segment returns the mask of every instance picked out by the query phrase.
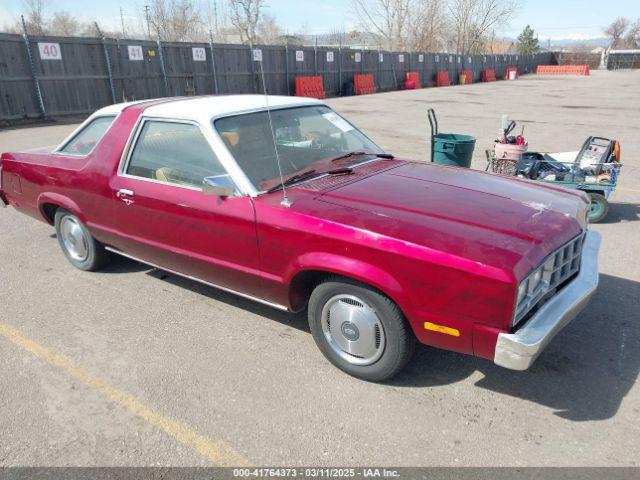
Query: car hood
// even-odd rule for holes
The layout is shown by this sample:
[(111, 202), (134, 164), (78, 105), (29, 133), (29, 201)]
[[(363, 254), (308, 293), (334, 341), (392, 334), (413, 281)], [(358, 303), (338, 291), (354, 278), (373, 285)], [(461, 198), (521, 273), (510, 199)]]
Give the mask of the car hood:
[(413, 162), (401, 164), (394, 168), (326, 189), (314, 200), (332, 208), (322, 209), (324, 215), (353, 226), (490, 265), (514, 271), (517, 277), (522, 277), (541, 262), (543, 258), (577, 235), (581, 233), (588, 204), (581, 192), (553, 187), (535, 182), (498, 176), (474, 170)]

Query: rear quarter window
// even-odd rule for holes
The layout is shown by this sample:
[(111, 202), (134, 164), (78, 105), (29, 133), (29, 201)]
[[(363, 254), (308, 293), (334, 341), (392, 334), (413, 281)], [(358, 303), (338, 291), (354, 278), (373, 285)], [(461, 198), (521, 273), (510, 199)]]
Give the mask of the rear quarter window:
[(115, 116), (104, 116), (98, 117), (91, 121), (60, 149), (58, 152), (73, 155), (88, 155), (96, 146), (106, 133), (116, 117)]

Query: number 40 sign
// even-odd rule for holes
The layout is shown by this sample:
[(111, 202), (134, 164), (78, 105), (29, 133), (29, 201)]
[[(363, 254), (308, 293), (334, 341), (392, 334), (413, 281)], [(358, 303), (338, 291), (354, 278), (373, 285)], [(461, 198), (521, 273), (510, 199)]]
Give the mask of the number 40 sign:
[(41, 60), (62, 60), (62, 57), (59, 43), (46, 43), (38, 42), (38, 47)]

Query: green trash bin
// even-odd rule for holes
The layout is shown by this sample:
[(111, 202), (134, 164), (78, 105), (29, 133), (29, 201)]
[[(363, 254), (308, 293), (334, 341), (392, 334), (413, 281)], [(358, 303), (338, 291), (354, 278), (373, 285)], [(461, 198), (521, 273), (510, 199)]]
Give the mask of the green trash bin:
[(432, 138), (432, 147), (433, 151), (432, 160), (433, 163), (470, 168), (472, 157), (476, 141), (475, 137), (467, 135), (457, 134), (437, 133)]
[(433, 109), (428, 109), (428, 117), (431, 128), (431, 162), (439, 164), (456, 166), (468, 168), (470, 167), (476, 140), (473, 136), (459, 134), (439, 133), (437, 119)]

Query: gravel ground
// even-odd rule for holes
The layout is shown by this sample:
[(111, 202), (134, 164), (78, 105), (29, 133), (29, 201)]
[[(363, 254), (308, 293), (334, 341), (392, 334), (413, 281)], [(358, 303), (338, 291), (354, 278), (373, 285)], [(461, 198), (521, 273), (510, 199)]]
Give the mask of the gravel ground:
[[(483, 152), (496, 134), (502, 112), (525, 126), (531, 150), (577, 150), (589, 134), (620, 138), (625, 166), (608, 220), (591, 228), (602, 233), (600, 288), (587, 310), (559, 334), (529, 371), (515, 373), (467, 356), (421, 346), (407, 370), (387, 385), (365, 383), (343, 374), (325, 361), (313, 343), (304, 315), (288, 315), (120, 258), (100, 274), (75, 271), (62, 256), (50, 227), (7, 209), (0, 212), (0, 370), (0, 466), (210, 465), (215, 464), (298, 465), (498, 466), (637, 465), (640, 460), (640, 336), (638, 299), (640, 295), (640, 170), (637, 154), (640, 150), (640, 71), (595, 72), (589, 77), (522, 77), (519, 81), (389, 93), (327, 101), (389, 151), (407, 158), (425, 159), (428, 148), (427, 107), (436, 108), (442, 131), (472, 134), (479, 138), (473, 167), (484, 168)], [(0, 131), (0, 151), (57, 144), (75, 125), (53, 125)]]

